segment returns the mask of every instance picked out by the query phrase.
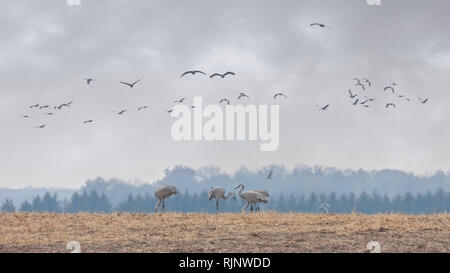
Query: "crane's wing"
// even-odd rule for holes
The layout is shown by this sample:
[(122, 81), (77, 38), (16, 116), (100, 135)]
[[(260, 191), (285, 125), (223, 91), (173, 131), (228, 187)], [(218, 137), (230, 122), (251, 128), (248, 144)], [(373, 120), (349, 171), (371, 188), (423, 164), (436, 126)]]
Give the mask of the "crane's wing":
[(140, 79), (136, 81), (131, 84), (131, 86), (133, 86), (142, 80), (143, 79)]
[(131, 87), (132, 85), (129, 83), (120, 81), (122, 82), (119, 82), (123, 84)]
[(188, 74), (193, 74), (193, 71), (187, 71), (183, 73), (180, 77), (182, 77)]
[(205, 75), (207, 74), (205, 73), (204, 72), (199, 70), (198, 70), (193, 71), (194, 75), (195, 73), (199, 73)]
[(233, 72), (229, 71), (227, 72), (223, 75), (224, 77), (228, 75), (233, 75), (234, 77), (235, 73)]

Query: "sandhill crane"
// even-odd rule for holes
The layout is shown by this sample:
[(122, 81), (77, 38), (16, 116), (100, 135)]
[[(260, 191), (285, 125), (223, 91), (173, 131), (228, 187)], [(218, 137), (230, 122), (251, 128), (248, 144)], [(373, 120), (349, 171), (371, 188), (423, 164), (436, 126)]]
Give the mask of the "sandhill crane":
[(121, 81), (120, 83), (121, 83), (130, 87), (131, 88), (132, 88), (143, 79), (140, 79), (132, 83), (125, 82)]
[(235, 73), (230, 71), (227, 72), (223, 74), (217, 73), (212, 74), (210, 77), (211, 78), (215, 78), (213, 77), (220, 76), (221, 78), (225, 78), (227, 75), (231, 75), (235, 76)]
[(139, 106), (137, 110), (140, 111), (148, 108), (150, 106), (141, 106), (140, 108)]
[(87, 84), (88, 85), (94, 80), (91, 78), (87, 78), (85, 79)]
[(218, 214), (219, 208), (219, 200), (222, 199), (226, 200), (230, 197), (232, 197), (235, 201), (235, 197), (234, 193), (230, 192), (229, 191), (227, 195), (225, 195), (225, 189), (222, 187), (211, 187), (208, 198), (211, 200), (214, 198), (216, 201), (216, 214)]
[(84, 124), (92, 123), (95, 121), (93, 120), (87, 120), (82, 123)]
[(32, 105), (29, 107), (30, 109), (37, 108), (41, 105), (38, 104), (34, 104), (36, 105)]
[[(245, 187), (245, 186), (241, 184), (234, 189), (240, 189), (239, 192), (239, 196), (246, 201), (246, 206), (245, 204), (242, 208), (242, 213), (244, 213), (246, 208), (249, 207), (250, 204), (258, 203), (263, 202), (261, 203), (266, 203), (268, 202), (266, 198), (261, 194), (257, 192), (253, 191), (243, 191)], [(252, 207), (251, 210), (252, 212)]]
[(178, 103), (182, 103), (188, 98), (184, 97), (178, 100), (176, 100), (173, 102), (177, 104)]
[(251, 98), (246, 94), (242, 92), (240, 92), (238, 98), (237, 97), (238, 100), (244, 97), (248, 98), (249, 99)]
[(351, 90), (351, 89), (348, 90), (349, 94), (349, 96), (352, 100), (353, 99), (358, 96), (357, 94), (353, 94)]
[(367, 99), (359, 103), (362, 105), (367, 104), (365, 103), (369, 102), (369, 99)]
[(422, 104), (426, 104), (428, 102), (429, 98), (423, 99), (421, 99), (420, 97), (418, 98), (419, 100)]
[(319, 27), (324, 29), (327, 28), (331, 29), (331, 27), (327, 25), (320, 23), (313, 23), (309, 25), (311, 26), (310, 27), (318, 26)]
[(226, 102), (228, 106), (229, 104), (230, 106), (230, 100), (226, 98), (224, 98), (220, 100), (219, 103), (220, 104), (224, 102)]
[(159, 200), (155, 208), (155, 212), (158, 213), (159, 206), (162, 202), (161, 214), (165, 212), (165, 199), (173, 195), (179, 194), (178, 193), (177, 189), (173, 186), (166, 185), (168, 186), (162, 186), (155, 191), (155, 195)]
[(393, 103), (387, 103), (385, 107), (387, 108), (391, 107), (396, 108), (396, 105)]
[(273, 98), (273, 99), (277, 99), (276, 98), (281, 96), (285, 98), (287, 98), (287, 96), (285, 94), (281, 93), (276, 93)]
[(324, 111), (328, 109), (330, 105), (331, 104), (328, 104), (322, 107), (318, 105), (315, 106), (317, 107), (321, 110)]
[[(259, 193), (265, 198), (267, 199), (269, 196), (269, 192), (267, 190), (261, 189), (254, 189), (256, 190), (251, 190), (258, 193)], [(255, 207), (255, 211), (259, 211), (260, 210), (259, 205), (260, 202), (256, 202), (254, 203)], [(261, 202), (264, 203), (268, 203), (266, 202)], [(253, 207), (253, 204), (252, 205)]]
[(392, 93), (395, 94), (395, 91), (393, 87), (392, 86), (388, 86), (384, 88), (384, 91), (391, 90)]
[(194, 75), (198, 73), (205, 75), (207, 74), (199, 70), (193, 70), (191, 71), (187, 71), (183, 73), (180, 77), (184, 77), (185, 75), (190, 74)]

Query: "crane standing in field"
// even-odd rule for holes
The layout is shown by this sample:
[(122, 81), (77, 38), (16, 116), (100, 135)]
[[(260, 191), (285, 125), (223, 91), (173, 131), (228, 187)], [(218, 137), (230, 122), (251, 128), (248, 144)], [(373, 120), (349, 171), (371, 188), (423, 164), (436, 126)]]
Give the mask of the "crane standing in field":
[(219, 200), (222, 199), (226, 200), (227, 199), (230, 197), (232, 197), (235, 201), (235, 197), (234, 193), (230, 192), (226, 195), (225, 194), (225, 189), (222, 187), (211, 187), (210, 191), (209, 192), (209, 200), (211, 200), (214, 198), (216, 201), (216, 214), (218, 214), (219, 208)]
[[(260, 193), (267, 201), (267, 199), (269, 196), (269, 192), (267, 190), (259, 189), (254, 189), (256, 190), (251, 190), (258, 193)], [(266, 202), (256, 202), (253, 204), (251, 204), (251, 211), (254, 205), (255, 211), (259, 211), (260, 210), (259, 205), (259, 203), (268, 203)]]
[[(239, 192), (239, 196), (246, 201), (246, 206), (245, 204), (242, 208), (242, 213), (244, 213), (246, 208), (251, 204), (258, 203), (268, 203), (267, 199), (261, 194), (255, 191), (243, 191), (245, 187), (245, 186), (241, 184), (234, 189), (240, 189)], [(253, 208), (251, 208), (250, 211), (253, 211)]]
[(177, 189), (173, 186), (162, 186), (156, 190), (155, 195), (159, 200), (155, 208), (155, 212), (158, 213), (159, 205), (162, 203), (161, 213), (165, 213), (165, 202), (164, 204), (165, 199), (173, 195), (179, 194), (178, 193)]

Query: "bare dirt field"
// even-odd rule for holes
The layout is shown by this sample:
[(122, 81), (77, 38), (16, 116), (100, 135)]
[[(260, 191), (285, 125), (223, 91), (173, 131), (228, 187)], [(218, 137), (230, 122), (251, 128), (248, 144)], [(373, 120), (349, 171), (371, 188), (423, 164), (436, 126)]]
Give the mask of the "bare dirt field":
[(415, 216), (394, 214), (390, 215), (334, 214), (325, 215), (311, 214), (288, 214), (272, 213), (207, 215), (209, 214), (167, 214), (163, 215), (145, 214), (54, 214), (21, 213), (10, 214), (0, 213), (0, 252), (70, 252), (65, 247), (70, 240), (80, 242), (82, 252), (206, 252), (210, 253), (227, 252), (252, 253), (279, 252), (365, 252), (367, 243), (374, 240), (380, 243), (382, 252), (450, 252), (450, 216), (446, 214)]

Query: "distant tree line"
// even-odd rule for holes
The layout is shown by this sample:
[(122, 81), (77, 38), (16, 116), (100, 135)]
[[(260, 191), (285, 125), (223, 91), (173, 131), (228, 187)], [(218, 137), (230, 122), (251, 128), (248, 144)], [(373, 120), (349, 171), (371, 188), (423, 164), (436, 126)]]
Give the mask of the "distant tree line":
[[(380, 213), (397, 213), (418, 214), (441, 213), (450, 211), (450, 194), (441, 189), (433, 193), (429, 192), (415, 195), (408, 193), (391, 198), (374, 193), (370, 194), (363, 192), (358, 196), (352, 193), (338, 196), (333, 192), (329, 194), (312, 194), (308, 196), (281, 196), (277, 198), (271, 198), (269, 204), (261, 205), (261, 209), (283, 212), (326, 213), (347, 213), (354, 212), (371, 214)], [(99, 194), (94, 190), (88, 192), (74, 193), (69, 200), (60, 201), (56, 194), (45, 193), (41, 198), (38, 194), (30, 201), (23, 202), (18, 211), (25, 212), (75, 213), (82, 212), (100, 213), (123, 212), (133, 212), (149, 213), (154, 212), (154, 207), (158, 200), (153, 195), (137, 196), (130, 195), (115, 207), (105, 194)], [(215, 200), (209, 201), (207, 192), (190, 194), (186, 191), (166, 200), (166, 211), (179, 212), (194, 212), (215, 213)], [(225, 212), (239, 212), (244, 203), (237, 195), (237, 200), (229, 199), (220, 201), (220, 211)], [(6, 199), (1, 206), (1, 212), (16, 212), (16, 207), (10, 199)]]

